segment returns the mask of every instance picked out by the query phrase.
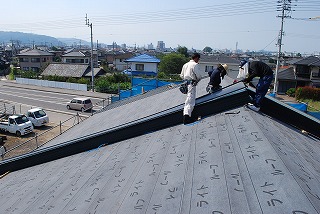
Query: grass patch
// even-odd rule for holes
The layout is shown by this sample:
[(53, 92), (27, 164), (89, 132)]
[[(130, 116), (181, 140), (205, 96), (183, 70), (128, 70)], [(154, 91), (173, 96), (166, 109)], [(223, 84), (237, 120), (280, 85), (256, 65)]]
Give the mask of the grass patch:
[(306, 110), (310, 111), (313, 111), (320, 112), (320, 101), (315, 101), (311, 99), (302, 99), (304, 100), (300, 100), (298, 101), (306, 103), (308, 104), (308, 109)]

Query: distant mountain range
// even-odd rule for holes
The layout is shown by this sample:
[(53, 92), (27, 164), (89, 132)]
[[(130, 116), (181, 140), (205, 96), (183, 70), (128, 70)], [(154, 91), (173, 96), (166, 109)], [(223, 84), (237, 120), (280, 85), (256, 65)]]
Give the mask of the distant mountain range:
[(82, 40), (71, 38), (57, 38), (49, 36), (29, 33), (18, 32), (14, 32), (0, 31), (0, 42), (1, 44), (5, 44), (13, 42), (15, 44), (19, 43), (21, 45), (27, 45), (29, 46), (34, 44), (35, 45), (59, 46), (63, 46), (80, 45), (90, 45), (90, 42), (89, 42)]

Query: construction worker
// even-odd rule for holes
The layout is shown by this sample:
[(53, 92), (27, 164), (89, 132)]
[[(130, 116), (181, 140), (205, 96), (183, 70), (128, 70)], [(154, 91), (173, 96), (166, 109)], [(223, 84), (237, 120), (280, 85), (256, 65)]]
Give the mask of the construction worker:
[(194, 53), (191, 58), (191, 60), (183, 65), (182, 70), (180, 76), (183, 80), (187, 81), (188, 85), (188, 90), (183, 112), (183, 122), (184, 124), (188, 124), (196, 121), (199, 118), (195, 115), (191, 115), (193, 110), (195, 105), (196, 93), (196, 86), (197, 84), (201, 79), (204, 75), (204, 72), (201, 71), (198, 63), (200, 59), (200, 54), (198, 53)]
[(227, 73), (228, 67), (226, 64), (218, 64), (217, 68), (212, 71), (208, 72), (209, 76), (210, 76), (210, 80), (207, 87), (206, 86), (206, 91), (209, 93), (211, 93), (222, 88), (220, 84), (221, 82), (221, 78), (222, 80)]
[(262, 101), (266, 94), (270, 86), (273, 79), (273, 72), (271, 68), (265, 63), (260, 61), (251, 61), (241, 60), (239, 66), (239, 71), (238, 78), (246, 76), (242, 81), (246, 84), (250, 83), (254, 77), (260, 77), (258, 84), (256, 86), (256, 93), (252, 103), (248, 103), (248, 108), (249, 108), (255, 111), (259, 111), (261, 106)]

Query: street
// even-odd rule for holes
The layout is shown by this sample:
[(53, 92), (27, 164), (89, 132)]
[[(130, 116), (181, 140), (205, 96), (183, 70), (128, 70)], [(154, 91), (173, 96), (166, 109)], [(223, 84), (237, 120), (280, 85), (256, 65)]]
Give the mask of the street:
[(85, 112), (81, 112), (73, 110), (67, 110), (66, 105), (73, 97), (91, 97), (92, 102), (94, 106), (92, 112), (99, 110), (106, 104), (102, 102), (108, 95), (94, 94), (95, 97), (91, 96), (86, 93), (81, 91), (77, 92), (73, 90), (49, 88), (48, 87), (44, 88), (37, 86), (38, 87), (33, 87), (26, 85), (8, 83), (8, 81), (0, 81), (0, 101), (8, 104), (8, 106), (15, 106), (16, 113), (25, 113), (27, 109), (35, 107), (39, 107), (43, 108), (46, 112), (53, 112), (63, 114), (71, 115), (75, 115), (78, 113), (89, 116), (91, 115), (91, 111)]
[[(36, 107), (40, 107), (44, 109), (49, 118), (49, 123), (42, 127), (37, 127), (34, 129), (34, 133), (20, 137), (16, 137), (15, 134), (5, 133), (0, 133), (6, 135), (8, 139), (6, 142), (6, 146), (7, 150), (13, 149), (13, 148), (23, 144), (28, 140), (28, 143), (14, 150), (5, 156), (6, 158), (25, 153), (37, 148), (40, 145), (44, 143), (85, 119), (108, 103), (104, 101), (109, 95), (100, 93), (84, 91), (79, 91), (64, 89), (35, 86), (30, 85), (18, 84), (13, 81), (4, 80), (0, 80), (0, 102), (1, 108), (5, 107), (8, 113), (26, 114), (27, 110)], [(67, 110), (66, 105), (71, 99), (77, 97), (90, 97), (94, 106), (92, 111), (84, 112), (73, 110)]]

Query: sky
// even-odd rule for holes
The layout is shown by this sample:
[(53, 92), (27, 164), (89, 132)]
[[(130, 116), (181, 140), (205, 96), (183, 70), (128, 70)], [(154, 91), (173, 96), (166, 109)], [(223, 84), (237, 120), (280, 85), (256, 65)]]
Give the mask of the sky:
[[(72, 38), (90, 41), (91, 29), (86, 23), (86, 15), (92, 25), (93, 41), (108, 44), (115, 42), (120, 45), (125, 44), (129, 46), (146, 47), (152, 43), (155, 47), (158, 41), (164, 41), (166, 48), (183, 46), (200, 50), (207, 46), (216, 49), (236, 49), (256, 51), (260, 50), (273, 51), (278, 51), (277, 41), (281, 27), (281, 11), (277, 11), (277, 0), (225, 0), (221, 1), (213, 0), (124, 0), (113, 1), (109, 0), (57, 0), (51, 1), (29, 0), (1, 0), (2, 6), (0, 24), (0, 31), (14, 31), (52, 36), (58, 38)], [(320, 54), (320, 0), (292, 0), (290, 13), (285, 13), (292, 18), (285, 18), (283, 26), (284, 32), (282, 43), (282, 51), (305, 54)]]

